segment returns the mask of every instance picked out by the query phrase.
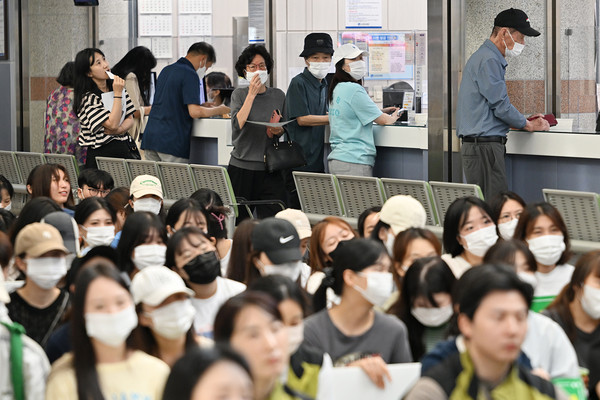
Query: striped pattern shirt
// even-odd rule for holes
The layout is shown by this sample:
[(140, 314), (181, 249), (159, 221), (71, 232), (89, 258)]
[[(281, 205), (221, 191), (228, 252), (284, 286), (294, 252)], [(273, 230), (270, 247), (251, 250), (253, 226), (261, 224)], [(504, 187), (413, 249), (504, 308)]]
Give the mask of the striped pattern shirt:
[[(100, 96), (90, 92), (83, 97), (82, 106), (77, 115), (80, 121), (80, 133), (78, 139), (79, 146), (87, 146), (96, 149), (113, 140), (119, 140), (123, 141), (128, 139), (128, 133), (120, 135), (106, 135), (104, 132), (105, 129), (102, 124), (108, 120), (111, 111), (105, 108)], [(133, 104), (125, 90), (123, 92), (126, 103), (126, 118), (134, 113), (135, 109)]]

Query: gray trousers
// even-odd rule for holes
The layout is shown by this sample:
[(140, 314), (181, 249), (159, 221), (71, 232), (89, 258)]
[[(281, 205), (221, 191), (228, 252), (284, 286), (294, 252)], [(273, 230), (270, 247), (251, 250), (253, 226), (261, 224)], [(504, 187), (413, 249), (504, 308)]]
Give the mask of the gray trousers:
[(158, 152), (154, 150), (145, 150), (145, 156), (147, 160), (154, 161), (170, 162), (177, 163), (182, 163), (186, 164), (189, 163), (189, 159), (177, 157), (169, 154)]
[(369, 165), (364, 164), (350, 163), (337, 160), (329, 160), (328, 163), (329, 169), (329, 173), (334, 175), (338, 175), (361, 176), (372, 177), (372, 171), (373, 167)]
[(462, 164), (467, 183), (478, 184), (481, 188), (485, 198), (488, 202), (501, 192), (508, 190), (505, 166), (505, 145), (498, 142), (491, 142), (479, 143), (463, 142), (461, 148)]

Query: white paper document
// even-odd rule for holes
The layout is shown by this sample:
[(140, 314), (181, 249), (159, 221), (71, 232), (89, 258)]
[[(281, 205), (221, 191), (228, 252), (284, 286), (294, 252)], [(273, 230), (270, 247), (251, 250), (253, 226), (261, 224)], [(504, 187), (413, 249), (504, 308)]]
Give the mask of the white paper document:
[(404, 397), (417, 381), (420, 377), (421, 369), (421, 363), (405, 363), (403, 364), (389, 364), (387, 367), (392, 378), (391, 382), (386, 380), (384, 389), (380, 389), (374, 384), (360, 367), (346, 367), (334, 368), (327, 372), (328, 378), (330, 378), (325, 380), (336, 389), (331, 391), (332, 397), (330, 400), (363, 400), (367, 399), (380, 400), (398, 400)]
[[(112, 109), (114, 101), (114, 92), (110, 91), (112, 92), (107, 92), (102, 94), (101, 98), (104, 106), (107, 110), (112, 111)], [(122, 113), (119, 125), (121, 125), (123, 122), (125, 118), (126, 112), (126, 91), (127, 90), (123, 89), (122, 94)]]
[(269, 127), (281, 127), (286, 125), (294, 121), (294, 120), (285, 121), (281, 122), (271, 123), (271, 122), (251, 121), (248, 120), (247, 123), (253, 123), (251, 124), (261, 125)]

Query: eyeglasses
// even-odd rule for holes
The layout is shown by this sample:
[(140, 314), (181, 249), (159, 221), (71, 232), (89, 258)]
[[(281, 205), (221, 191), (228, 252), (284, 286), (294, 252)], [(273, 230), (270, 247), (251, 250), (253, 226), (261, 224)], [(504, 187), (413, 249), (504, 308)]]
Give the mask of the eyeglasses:
[(107, 196), (110, 192), (110, 190), (103, 190), (95, 188), (89, 187), (87, 189), (89, 193), (93, 196), (98, 196), (103, 197)]
[(249, 64), (246, 66), (246, 70), (249, 72), (253, 72), (257, 70), (258, 69), (262, 70), (266, 70), (267, 68), (266, 64), (264, 63), (262, 63), (257, 65), (255, 64)]

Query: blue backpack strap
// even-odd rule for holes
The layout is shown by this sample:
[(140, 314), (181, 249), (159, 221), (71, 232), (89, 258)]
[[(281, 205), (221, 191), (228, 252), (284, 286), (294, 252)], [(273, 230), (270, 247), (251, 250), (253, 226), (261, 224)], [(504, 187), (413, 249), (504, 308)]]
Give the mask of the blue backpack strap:
[(25, 400), (23, 369), (23, 344), (22, 337), (25, 333), (25, 330), (23, 326), (17, 323), (0, 322), (0, 324), (6, 327), (10, 333), (10, 354), (11, 374), (11, 378), (13, 386), (13, 396), (15, 400)]

